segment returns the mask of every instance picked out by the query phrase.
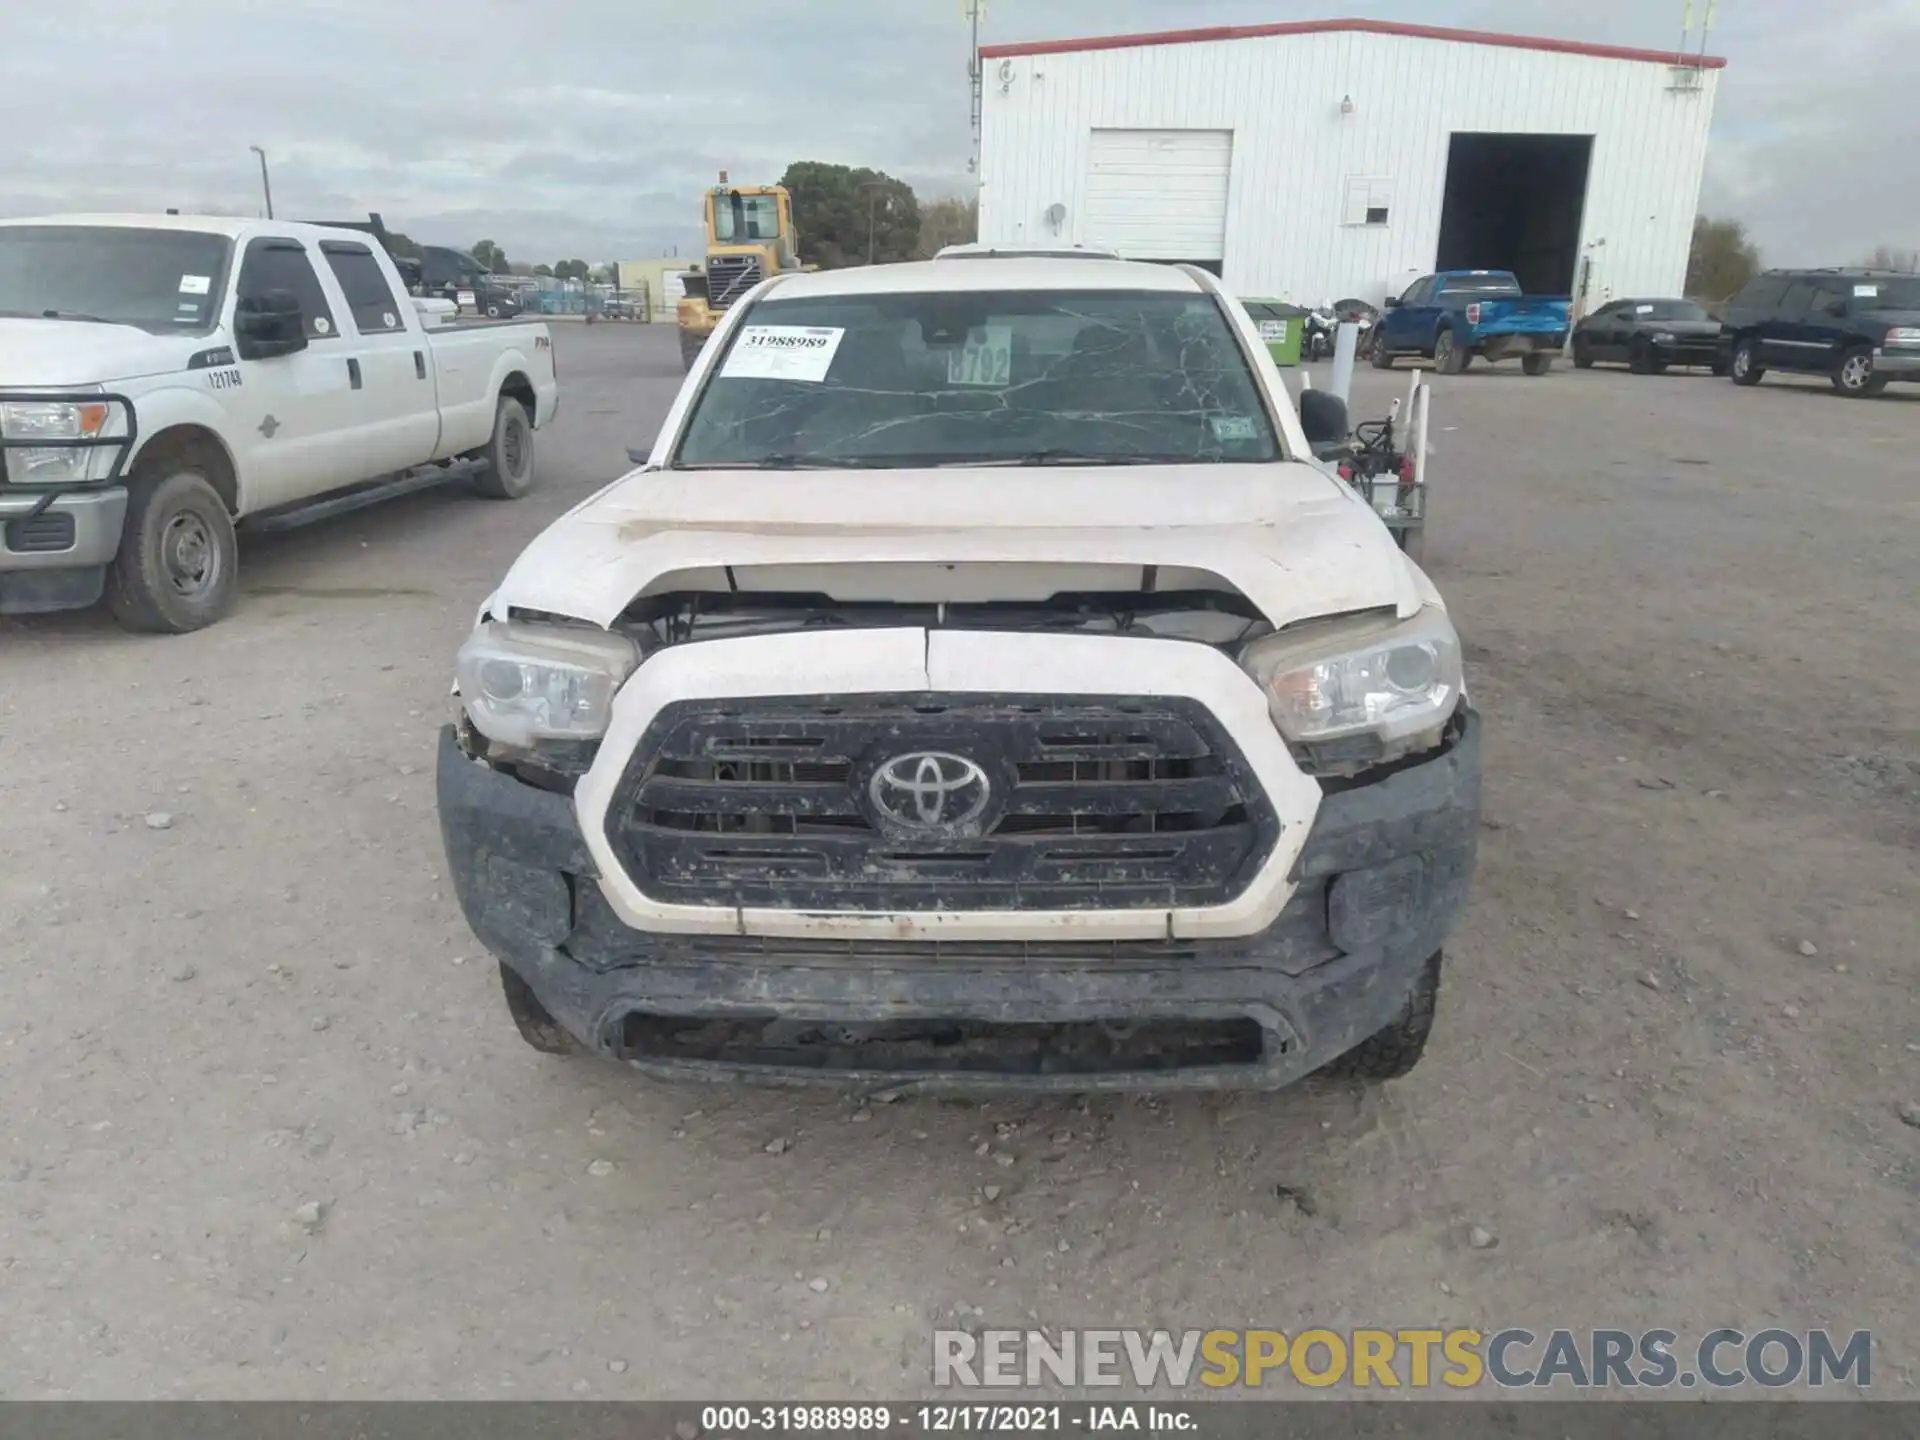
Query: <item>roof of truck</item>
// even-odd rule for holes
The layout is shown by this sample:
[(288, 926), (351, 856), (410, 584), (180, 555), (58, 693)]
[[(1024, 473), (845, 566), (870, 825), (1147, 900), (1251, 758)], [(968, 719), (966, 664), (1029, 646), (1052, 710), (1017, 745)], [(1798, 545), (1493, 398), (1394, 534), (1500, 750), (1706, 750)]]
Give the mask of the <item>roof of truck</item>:
[(266, 222), (243, 217), (126, 213), (98, 213), (94, 214), (63, 214), (21, 217), (0, 220), (0, 225), (14, 226), (33, 225), (56, 225), (173, 230), (218, 233), (233, 239), (254, 225), (269, 224), (295, 230), (313, 228), (290, 222)]
[(1175, 266), (1111, 259), (1050, 254), (1036, 257), (969, 257), (964, 264), (938, 260), (869, 266), (828, 271), (802, 271), (781, 278), (766, 298), (778, 299), (952, 291), (1052, 290), (1201, 293), (1203, 287), (1189, 273)]

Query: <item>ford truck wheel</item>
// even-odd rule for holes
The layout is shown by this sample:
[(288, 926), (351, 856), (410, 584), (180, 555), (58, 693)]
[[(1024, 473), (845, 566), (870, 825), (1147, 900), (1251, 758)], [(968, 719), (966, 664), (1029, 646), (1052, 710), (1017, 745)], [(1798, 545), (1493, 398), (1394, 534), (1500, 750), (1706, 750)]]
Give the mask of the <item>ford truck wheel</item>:
[(1735, 345), (1732, 353), (1729, 373), (1734, 384), (1741, 386), (1758, 385), (1765, 373), (1765, 369), (1760, 365), (1756, 345), (1751, 339), (1740, 339)]
[(1382, 1081), (1404, 1077), (1419, 1063), (1432, 1031), (1443, 956), (1437, 951), (1425, 964), (1419, 978), (1396, 1019), (1325, 1068), (1328, 1076), (1365, 1081)]
[(147, 633), (186, 633), (213, 624), (228, 612), (234, 600), (238, 550), (232, 518), (224, 501), (201, 473), (183, 468), (136, 476), (130, 486), (129, 502), (119, 549), (109, 571), (106, 589), (110, 611), (126, 629)]
[(1439, 373), (1447, 375), (1458, 375), (1466, 369), (1468, 353), (1465, 347), (1458, 344), (1450, 330), (1441, 330), (1436, 338), (1434, 346), (1434, 360)]
[(1383, 340), (1376, 335), (1368, 347), (1368, 355), (1373, 368), (1380, 370), (1390, 370), (1394, 368), (1395, 358), (1394, 354), (1386, 345)]
[(528, 493), (532, 487), (534, 474), (533, 431), (526, 411), (520, 400), (503, 395), (498, 402), (493, 436), (482, 454), (482, 467), (474, 482), (477, 493), (491, 499), (517, 499)]

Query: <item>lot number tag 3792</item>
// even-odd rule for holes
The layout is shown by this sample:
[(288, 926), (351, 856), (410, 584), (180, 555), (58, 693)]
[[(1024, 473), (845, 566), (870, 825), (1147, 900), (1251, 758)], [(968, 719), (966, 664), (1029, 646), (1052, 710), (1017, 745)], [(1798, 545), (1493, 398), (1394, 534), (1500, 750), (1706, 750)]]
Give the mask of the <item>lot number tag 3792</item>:
[(971, 328), (964, 346), (948, 355), (948, 383), (952, 385), (1003, 388), (1010, 384), (1011, 362), (1011, 326), (988, 326)]

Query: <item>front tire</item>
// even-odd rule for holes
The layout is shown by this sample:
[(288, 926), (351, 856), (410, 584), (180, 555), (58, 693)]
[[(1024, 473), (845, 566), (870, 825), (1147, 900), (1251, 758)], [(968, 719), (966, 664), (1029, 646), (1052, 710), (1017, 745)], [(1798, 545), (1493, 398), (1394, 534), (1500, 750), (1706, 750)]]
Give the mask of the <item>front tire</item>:
[(1842, 356), (1831, 376), (1834, 389), (1851, 398), (1870, 398), (1881, 394), (1887, 386), (1887, 378), (1874, 375), (1872, 352), (1865, 348), (1857, 347)]
[(1735, 385), (1746, 387), (1759, 384), (1766, 372), (1760, 363), (1756, 343), (1750, 339), (1741, 339), (1735, 343), (1730, 360), (1729, 375)]
[(1368, 359), (1375, 370), (1390, 370), (1394, 368), (1395, 356), (1379, 336), (1375, 334), (1368, 348)]
[(1582, 370), (1591, 369), (1595, 362), (1588, 343), (1583, 337), (1576, 336), (1572, 343), (1572, 360), (1575, 367)]
[(1437, 334), (1434, 345), (1434, 359), (1437, 370), (1444, 375), (1454, 376), (1463, 373), (1470, 357), (1465, 347), (1458, 344), (1450, 330), (1444, 329)]
[(534, 455), (532, 426), (524, 405), (512, 396), (502, 395), (498, 401), (493, 435), (482, 454), (482, 467), (474, 482), (475, 492), (489, 499), (519, 499), (530, 491), (534, 482)]
[(523, 979), (505, 963), (500, 963), (499, 970), (508, 1011), (523, 1040), (534, 1049), (545, 1054), (567, 1056), (582, 1053), (584, 1048), (550, 1013)]
[(1443, 955), (1437, 951), (1426, 963), (1417, 982), (1394, 1020), (1326, 1067), (1324, 1073), (1335, 1078), (1377, 1082), (1400, 1078), (1411, 1072), (1422, 1058), (1433, 1028)]
[(1662, 373), (1666, 367), (1648, 342), (1643, 340), (1635, 343), (1630, 357), (1630, 368), (1634, 374), (1649, 375)]
[(228, 614), (234, 600), (238, 563), (238, 548), (232, 518), (225, 503), (203, 473), (182, 467), (134, 477), (130, 487), (129, 502), (119, 549), (107, 575), (106, 596), (110, 611), (124, 628), (142, 633), (183, 634), (209, 626)]

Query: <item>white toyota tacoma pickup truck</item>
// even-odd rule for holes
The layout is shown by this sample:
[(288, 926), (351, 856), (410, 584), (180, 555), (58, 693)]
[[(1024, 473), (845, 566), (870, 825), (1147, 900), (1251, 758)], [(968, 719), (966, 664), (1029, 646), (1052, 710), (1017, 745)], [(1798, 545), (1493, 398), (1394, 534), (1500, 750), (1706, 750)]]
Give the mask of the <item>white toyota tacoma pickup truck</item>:
[(1439, 594), (1358, 494), (1312, 455), (1308, 436), (1244, 309), (1202, 270), (1101, 259), (968, 257), (771, 279), (734, 307), (690, 373), (644, 466), (580, 504), (533, 541), (483, 607), (456, 661), (455, 718), (442, 733), (436, 782), (444, 843), (466, 920), (499, 961), (510, 1014), (536, 1048), (617, 1056), (654, 1075), (830, 1081), (879, 1089), (1277, 1087), (1326, 1066), (1373, 1079), (1406, 1073), (1432, 1024), (1444, 943), (1468, 892), (1478, 836), (1480, 729), (1463, 687), (1460, 643)]
[(185, 632), (214, 622), (232, 606), (237, 568), (236, 521), (288, 513), (436, 462), (477, 461), (474, 485), (497, 499), (522, 496), (533, 483), (532, 431), (552, 418), (558, 398), (549, 332), (538, 322), (429, 329), (385, 251), (361, 232), (293, 223), (168, 215), (51, 217), (0, 222), (0, 614), (83, 608), (106, 596), (117, 618), (138, 631)]

